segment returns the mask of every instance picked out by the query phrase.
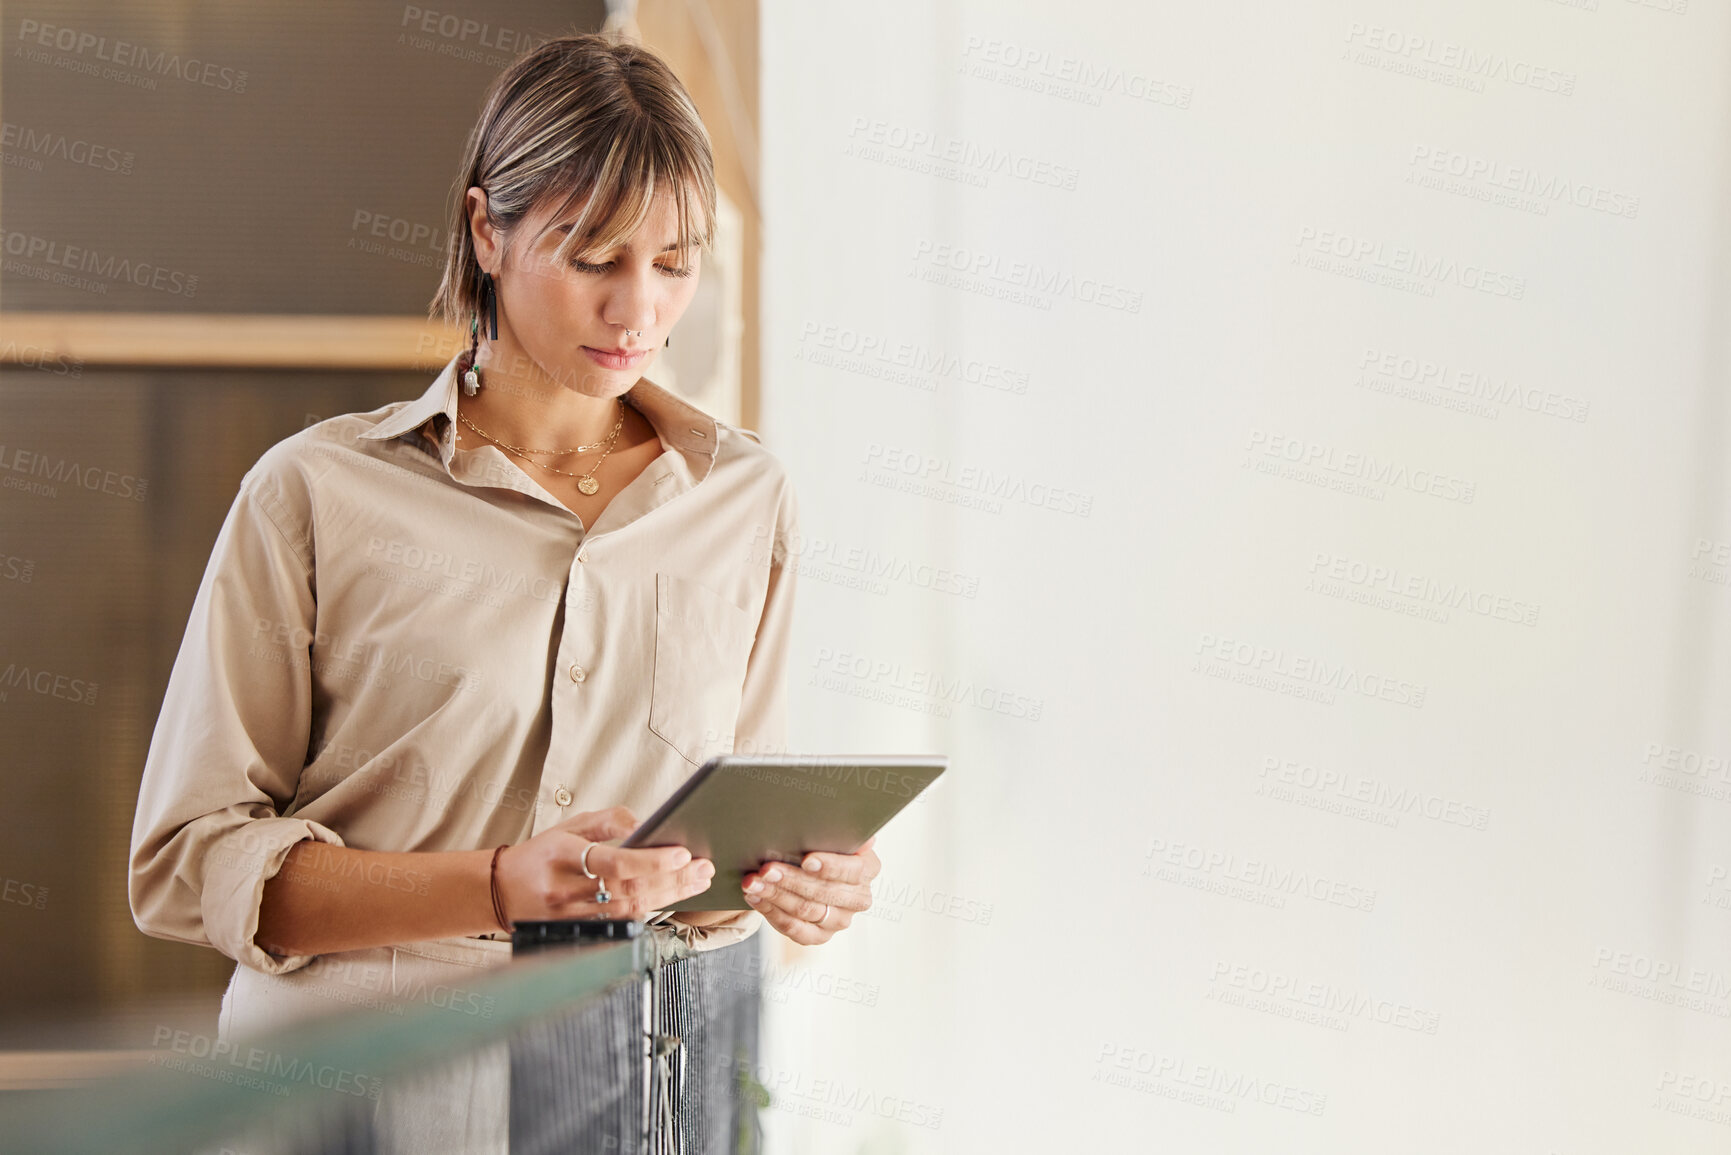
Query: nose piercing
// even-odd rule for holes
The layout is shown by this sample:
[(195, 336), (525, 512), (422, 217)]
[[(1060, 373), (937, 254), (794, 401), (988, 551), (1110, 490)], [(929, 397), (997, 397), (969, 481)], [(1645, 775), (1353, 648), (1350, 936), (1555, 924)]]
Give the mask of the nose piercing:
[(625, 330), (626, 335), (641, 337), (644, 333), (641, 331)]

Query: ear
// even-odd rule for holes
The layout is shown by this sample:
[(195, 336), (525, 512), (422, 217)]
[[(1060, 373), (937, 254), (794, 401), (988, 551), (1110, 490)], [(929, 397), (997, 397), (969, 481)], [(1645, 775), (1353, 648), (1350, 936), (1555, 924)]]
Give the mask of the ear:
[(479, 186), (471, 186), (465, 194), (465, 208), (472, 240), (478, 262), (483, 271), (496, 274), (499, 255), (499, 235), (487, 219), (487, 194)]

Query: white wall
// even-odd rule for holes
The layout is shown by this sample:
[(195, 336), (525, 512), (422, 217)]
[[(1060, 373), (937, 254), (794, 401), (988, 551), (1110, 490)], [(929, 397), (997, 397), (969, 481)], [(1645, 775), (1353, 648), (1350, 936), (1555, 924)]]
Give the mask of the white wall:
[[(950, 752), (949, 780), (880, 838), (879, 912), (819, 950), (782, 952), (771, 987), (768, 1127), (774, 1152), (1708, 1152), (1731, 1146), (1731, 741), (1726, 723), (1731, 511), (1725, 508), (1730, 8), (1713, 0), (1373, 2), (766, 4), (762, 70), (767, 233), (764, 437), (797, 475), (808, 539), (800, 596), (792, 739), (797, 750)], [(1061, 284), (1019, 283), (1024, 262)]]

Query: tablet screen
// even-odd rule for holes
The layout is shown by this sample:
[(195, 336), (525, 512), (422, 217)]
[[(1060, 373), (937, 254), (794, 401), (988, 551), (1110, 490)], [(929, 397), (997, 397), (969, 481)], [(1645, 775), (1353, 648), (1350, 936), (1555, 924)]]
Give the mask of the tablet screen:
[(668, 906), (668, 910), (749, 910), (741, 889), (743, 877), (770, 860), (798, 864), (809, 851), (852, 853), (923, 792), (947, 767), (948, 755), (734, 755), (713, 757), (621, 843), (627, 847), (684, 845), (694, 857), (710, 858), (717, 870), (707, 891)]

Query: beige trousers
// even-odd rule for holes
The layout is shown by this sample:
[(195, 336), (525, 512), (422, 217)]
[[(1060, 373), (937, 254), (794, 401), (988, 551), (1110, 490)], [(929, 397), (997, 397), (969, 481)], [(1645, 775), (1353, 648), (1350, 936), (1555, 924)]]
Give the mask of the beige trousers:
[[(492, 1008), (473, 988), (490, 969), (507, 964), (512, 956), (509, 942), (455, 938), (321, 955), (305, 967), (283, 975), (270, 975), (237, 965), (223, 999), (218, 1031), (220, 1039), (237, 1044), (284, 1025), (316, 1017), (364, 1012), (398, 1013), (427, 1004), (455, 1015), (491, 1016)], [(509, 1057), (505, 1043), (462, 1054), (439, 1068), (415, 1076), (384, 1079), (365, 1071), (338, 1073), (344, 1087), (366, 1087), (381, 1151), (395, 1155), (507, 1155), (508, 1141)]]

